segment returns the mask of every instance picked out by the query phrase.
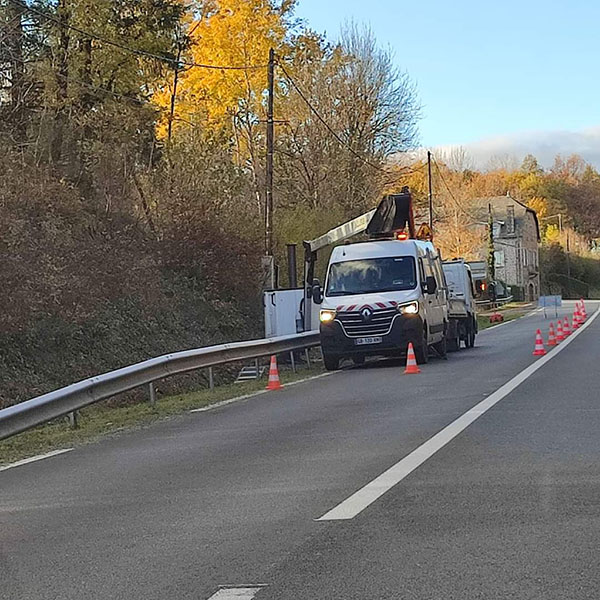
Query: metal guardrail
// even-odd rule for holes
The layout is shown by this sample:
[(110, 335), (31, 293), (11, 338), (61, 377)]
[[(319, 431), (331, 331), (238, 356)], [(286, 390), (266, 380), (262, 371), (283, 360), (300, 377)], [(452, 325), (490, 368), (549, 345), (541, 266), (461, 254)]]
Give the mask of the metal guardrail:
[[(513, 295), (510, 296), (496, 299), (495, 304), (499, 306), (512, 302), (514, 297), (513, 298)], [(479, 307), (481, 307), (492, 304), (492, 300), (477, 300), (475, 304)]]
[(293, 335), (250, 341), (232, 343), (169, 354), (84, 380), (60, 389), (0, 410), (0, 440), (22, 432), (116, 395), (170, 376), (228, 363), (260, 358), (266, 356), (308, 348), (320, 345), (319, 333), (315, 331)]

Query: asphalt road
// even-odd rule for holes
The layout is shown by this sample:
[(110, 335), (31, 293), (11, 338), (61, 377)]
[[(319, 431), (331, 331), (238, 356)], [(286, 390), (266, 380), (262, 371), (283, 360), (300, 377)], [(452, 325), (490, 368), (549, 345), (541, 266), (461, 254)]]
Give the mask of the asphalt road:
[[(404, 376), (399, 362), (381, 362), (335, 374), (212, 411), (191, 415), (0, 473), (0, 599), (7, 600), (127, 598), (133, 600), (235, 598), (325, 600), (520, 598), (600, 598), (600, 566), (597, 551), (600, 541), (598, 368), (600, 317), (570, 343), (417, 468), (349, 520), (317, 520), (423, 444), (540, 359), (532, 357), (534, 330), (546, 324), (539, 313), (481, 333), (475, 349), (453, 354), (448, 361), (432, 360), (418, 376)], [(218, 591), (221, 585), (257, 589), (244, 592)], [(588, 314), (597, 307), (589, 301)]]

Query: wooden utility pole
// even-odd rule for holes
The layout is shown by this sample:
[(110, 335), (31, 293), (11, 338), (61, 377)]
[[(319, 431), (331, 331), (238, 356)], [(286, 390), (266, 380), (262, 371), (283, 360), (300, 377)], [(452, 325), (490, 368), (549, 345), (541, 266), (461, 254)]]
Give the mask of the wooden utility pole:
[(569, 231), (567, 231), (566, 236), (566, 255), (567, 277), (567, 297), (571, 296), (571, 275), (570, 252), (570, 242)]
[(433, 203), (432, 180), (432, 167), (431, 160), (432, 156), (430, 151), (427, 152), (428, 176), (428, 190), (429, 212), (429, 226), (432, 233), (433, 233)]
[(173, 123), (175, 115), (176, 102), (177, 96), (177, 91), (179, 79), (181, 60), (182, 48), (181, 41), (178, 44), (178, 51), (174, 68), (173, 90), (171, 95), (170, 104), (170, 109), (168, 123), (168, 146), (170, 147), (171, 143)]
[(496, 274), (495, 273), (495, 257), (494, 234), (493, 230), (494, 224), (492, 209), (491, 204), (488, 204), (488, 255), (487, 259), (489, 275), (492, 282), (495, 281)]
[(266, 158), (265, 223), (265, 243), (267, 256), (273, 256), (273, 164), (274, 142), (274, 81), (275, 53), (271, 47), (269, 54), (268, 73), (268, 101), (267, 105)]

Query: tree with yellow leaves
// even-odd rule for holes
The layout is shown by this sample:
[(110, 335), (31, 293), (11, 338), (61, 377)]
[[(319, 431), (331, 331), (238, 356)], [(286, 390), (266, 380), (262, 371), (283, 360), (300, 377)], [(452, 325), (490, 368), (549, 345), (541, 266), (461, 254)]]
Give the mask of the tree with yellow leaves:
[[(187, 47), (181, 53), (177, 74), (177, 87), (175, 91), (175, 73), (159, 87), (154, 96), (154, 102), (168, 113), (173, 102), (175, 127), (191, 125), (212, 129), (252, 129), (259, 121), (263, 113), (263, 99), (267, 83), (267, 65), (270, 48), (282, 51), (287, 29), (286, 18), (293, 6), (292, 2), (277, 2), (262, 0), (201, 0), (194, 3), (182, 27), (181, 43)], [(159, 126), (159, 135), (165, 137), (169, 115), (163, 117)]]

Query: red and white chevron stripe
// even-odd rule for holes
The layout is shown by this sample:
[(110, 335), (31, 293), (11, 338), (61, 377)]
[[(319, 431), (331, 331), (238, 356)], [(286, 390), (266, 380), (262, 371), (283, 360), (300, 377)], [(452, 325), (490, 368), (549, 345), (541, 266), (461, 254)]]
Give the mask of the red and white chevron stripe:
[(399, 304), (395, 301), (387, 301), (385, 302), (376, 302), (372, 304), (365, 304), (341, 305), (336, 307), (336, 310), (338, 313), (343, 312), (359, 312), (366, 308), (373, 310), (395, 308)]

